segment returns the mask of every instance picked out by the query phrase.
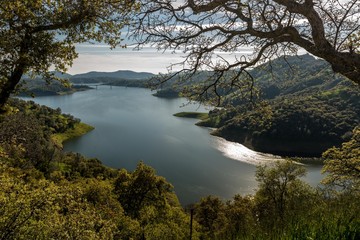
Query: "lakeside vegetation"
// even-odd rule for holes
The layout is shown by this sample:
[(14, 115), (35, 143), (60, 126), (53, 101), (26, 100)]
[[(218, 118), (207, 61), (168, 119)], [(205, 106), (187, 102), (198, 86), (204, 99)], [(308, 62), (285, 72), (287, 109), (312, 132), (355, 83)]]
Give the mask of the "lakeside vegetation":
[[(62, 142), (92, 130), (92, 128), (70, 115), (62, 114), (60, 109), (53, 109), (17, 99), (11, 99), (6, 107), (7, 111), (0, 116), (0, 183), (2, 190), (0, 194), (0, 239), (57, 239), (190, 239), (219, 239), (360, 239), (360, 208), (357, 200), (360, 196), (359, 155), (360, 141), (359, 114), (359, 94), (356, 87), (340, 78), (323, 80), (323, 75), (314, 77), (302, 67), (303, 74), (313, 77), (287, 80), (282, 79), (270, 86), (268, 80), (258, 80), (265, 102), (257, 102), (252, 109), (235, 92), (225, 97), (226, 108), (214, 109), (208, 113), (180, 112), (173, 116), (199, 119), (198, 125), (219, 128), (212, 133), (239, 142), (249, 143), (254, 149), (284, 154), (284, 148), (295, 146), (311, 156), (324, 154), (319, 161), (324, 163), (323, 170), (326, 174), (321, 187), (311, 187), (302, 180), (306, 173), (303, 167), (285, 159), (270, 166), (259, 165), (256, 172), (258, 187), (254, 195), (237, 195), (230, 199), (222, 199), (216, 196), (207, 196), (188, 206), (181, 205), (171, 184), (161, 176), (157, 176), (154, 169), (140, 162), (134, 171), (106, 167), (96, 158), (87, 158), (77, 153), (62, 152)], [(322, 63), (315, 61), (310, 66), (316, 72)], [(285, 154), (299, 153), (297, 149), (286, 149)], [(265, 72), (258, 75), (266, 78)], [(325, 68), (326, 75), (332, 73)], [(279, 77), (285, 73), (279, 72)]]
[(181, 95), (179, 91), (174, 90), (171, 88), (167, 88), (159, 90), (158, 90), (152, 95), (160, 98), (179, 98)]
[[(359, 87), (345, 78), (335, 74), (327, 63), (309, 55), (291, 56), (275, 59), (270, 62), (254, 68), (251, 72), (254, 79), (253, 89), (236, 90), (222, 89), (218, 90), (223, 100), (220, 104), (221, 109), (215, 109), (209, 112), (209, 117), (196, 125), (217, 128), (212, 134), (236, 142), (243, 144), (254, 150), (278, 155), (296, 157), (320, 157), (325, 150), (333, 146), (339, 147), (343, 142), (349, 140), (353, 129), (360, 125), (360, 91)], [(177, 84), (176, 81), (168, 83), (169, 90), (174, 85), (178, 92), (182, 89), (185, 95), (190, 97), (194, 95), (191, 89), (207, 79), (207, 73), (198, 73), (196, 81), (188, 82), (186, 86), (181, 87), (181, 83)], [(249, 95), (253, 90), (253, 97)]]
[(65, 141), (78, 137), (79, 137), (93, 130), (95, 128), (91, 126), (81, 122), (80, 123), (76, 123), (72, 129), (69, 129), (62, 133), (56, 133), (51, 135), (51, 138), (57, 146), (62, 148)]
[(180, 112), (173, 115), (177, 117), (189, 118), (193, 118), (201, 120), (204, 120), (208, 118), (209, 117), (208, 113), (191, 112)]
[[(54, 109), (13, 98), (6, 114), (2, 114), (0, 120), (0, 202), (0, 239), (36, 239), (72, 239), (190, 239), (190, 219), (193, 212), (192, 239), (358, 239), (360, 235), (360, 209), (358, 202), (360, 191), (360, 177), (358, 173), (360, 148), (360, 128), (355, 129), (350, 140), (338, 148), (332, 148), (324, 153), (325, 163), (324, 170), (327, 174), (322, 188), (313, 188), (301, 180), (306, 173), (304, 167), (285, 160), (268, 166), (262, 165), (257, 168), (256, 175), (258, 189), (254, 195), (236, 195), (231, 199), (225, 200), (215, 196), (208, 196), (189, 206), (181, 206), (172, 185), (164, 178), (156, 175), (155, 170), (140, 162), (134, 171), (110, 168), (103, 165), (100, 160), (94, 158), (88, 159), (76, 153), (65, 153), (54, 143), (52, 136), (74, 130), (80, 123), (78, 119)], [(181, 113), (181, 116), (205, 118), (206, 114)]]
[(52, 82), (51, 84), (45, 80), (40, 78), (34, 79), (29, 79), (27, 78), (22, 80), (21, 86), (18, 90), (17, 95), (19, 96), (26, 97), (47, 96), (60, 95), (71, 94), (80, 91), (85, 91), (93, 88), (83, 85), (75, 85), (69, 84), (65, 85), (60, 82), (56, 81)]
[[(4, 0), (0, 4), (0, 240), (25, 239), (140, 239), (192, 239), (196, 240), (237, 239), (360, 239), (360, 94), (360, 37), (359, 0), (329, 1), (188, 1), (50, 0)], [(183, 96), (202, 101), (207, 100), (224, 108), (213, 110), (199, 125), (216, 127), (214, 134), (239, 142), (260, 151), (299, 156), (321, 156), (324, 161), (323, 171), (326, 175), (321, 186), (314, 188), (302, 181), (306, 173), (303, 166), (284, 160), (268, 165), (257, 166), (255, 177), (259, 185), (254, 195), (238, 196), (226, 200), (213, 196), (208, 196), (189, 206), (181, 206), (172, 185), (152, 168), (140, 162), (133, 171), (106, 167), (96, 158), (87, 158), (77, 153), (65, 153), (58, 145), (60, 141), (89, 128), (72, 116), (45, 106), (10, 98), (21, 86), (21, 80), (27, 74), (40, 76), (49, 81), (55, 76), (48, 69), (66, 72), (78, 56), (76, 44), (96, 43), (125, 48), (129, 40), (122, 38), (126, 28), (131, 42), (137, 44), (136, 49), (149, 47), (168, 52), (182, 52), (182, 62), (169, 64), (169, 71), (183, 67), (170, 75), (185, 79), (179, 83), (159, 81), (164, 91), (158, 96), (175, 96), (177, 91), (185, 89)], [(100, 79), (107, 84), (144, 87), (143, 77), (127, 79), (119, 77), (119, 72), (107, 74), (92, 72), (80, 76), (79, 81)], [(35, 86), (29, 94), (64, 94), (76, 91), (55, 83), (54, 87)], [(275, 56), (296, 52), (299, 48), (326, 60), (329, 64), (308, 55), (275, 59), (263, 65), (257, 66)], [(182, 116), (202, 116), (182, 112)], [(252, 47), (251, 55), (244, 47)], [(332, 70), (348, 78), (337, 76)], [(153, 74), (141, 73), (145, 77)]]

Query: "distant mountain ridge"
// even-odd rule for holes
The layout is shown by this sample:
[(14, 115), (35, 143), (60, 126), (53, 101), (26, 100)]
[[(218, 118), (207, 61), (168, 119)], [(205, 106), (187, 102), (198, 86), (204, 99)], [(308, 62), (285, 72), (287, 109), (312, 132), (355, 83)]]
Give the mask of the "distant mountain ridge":
[[(54, 74), (54, 76), (62, 79), (68, 79), (89, 78), (106, 78), (127, 79), (135, 79), (133, 80), (147, 79), (152, 77), (156, 75), (155, 74), (148, 72), (137, 72), (129, 70), (117, 70), (119, 71), (109, 72), (105, 72), (93, 71), (85, 73), (71, 75), (71, 74), (59, 72), (57, 71), (52, 71), (50, 72)], [(25, 74), (22, 79), (27, 79), (31, 78), (30, 74)], [(42, 78), (42, 76), (36, 76), (33, 78), (37, 79)]]
[(156, 75), (148, 72), (137, 72), (129, 70), (120, 70), (113, 72), (98, 72), (94, 71), (86, 73), (71, 75), (70, 74), (53, 71), (54, 76), (65, 80), (69, 80), (73, 85), (67, 87), (63, 85), (56, 81), (51, 81), (49, 85), (43, 78), (42, 76), (35, 76), (35, 79), (31, 79), (29, 74), (23, 76), (23, 89), (20, 89), (20, 95), (24, 96), (31, 95), (41, 96), (48, 95), (57, 95), (66, 93), (70, 93), (83, 90), (89, 89), (89, 87), (78, 85), (87, 84), (99, 83), (101, 84), (117, 86), (138, 87), (146, 87), (147, 80)]
[(87, 73), (79, 74), (74, 75), (70, 77), (70, 80), (81, 78), (85, 79), (86, 78), (109, 78), (128, 79), (135, 79), (133, 80), (147, 79), (151, 77), (156, 76), (152, 73), (146, 72), (137, 72), (129, 70), (117, 70), (119, 71), (111, 72), (102, 72), (92, 71)]

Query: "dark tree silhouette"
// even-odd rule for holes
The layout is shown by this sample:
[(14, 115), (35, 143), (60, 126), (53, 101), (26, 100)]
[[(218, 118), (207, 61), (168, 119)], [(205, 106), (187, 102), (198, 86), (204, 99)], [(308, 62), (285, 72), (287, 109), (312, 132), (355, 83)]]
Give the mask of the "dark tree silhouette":
[(133, 1), (121, 0), (94, 0), (90, 1), (86, 0), (51, 0), (47, 1), (39, 0), (26, 1), (16, 0), (2, 0), (0, 3), (0, 109), (2, 109), (7, 100), (16, 87), (24, 73), (31, 73), (49, 78), (55, 77), (49, 73), (50, 66), (54, 66), (56, 70), (65, 72), (67, 68), (77, 56), (75, 49), (74, 44), (93, 40), (96, 41), (103, 41), (109, 44), (113, 47), (120, 44), (120, 39), (121, 30), (127, 21), (128, 14), (138, 6)]
[[(132, 35), (138, 42), (140, 47), (146, 44), (152, 44), (161, 50), (183, 51), (185, 55), (184, 61), (179, 64), (182, 70), (176, 74), (191, 76), (202, 70), (211, 70), (214, 74), (201, 88), (199, 93), (206, 93), (210, 90), (219, 94), (223, 86), (234, 86), (243, 87), (244, 78), (240, 78), (241, 74), (265, 61), (281, 55), (294, 54), (301, 48), (312, 54), (325, 60), (331, 65), (334, 72), (342, 74), (357, 84), (360, 84), (360, 22), (359, 18), (360, 6), (360, 0), (222, 0), (207, 1), (193, 0), (178, 1), (168, 0), (143, 0), (140, 12), (136, 16), (137, 21), (132, 30)], [(253, 49), (252, 55), (241, 53), (245, 47)], [(218, 52), (232, 53), (232, 58), (223, 56)], [(227, 70), (227, 76), (223, 76)]]

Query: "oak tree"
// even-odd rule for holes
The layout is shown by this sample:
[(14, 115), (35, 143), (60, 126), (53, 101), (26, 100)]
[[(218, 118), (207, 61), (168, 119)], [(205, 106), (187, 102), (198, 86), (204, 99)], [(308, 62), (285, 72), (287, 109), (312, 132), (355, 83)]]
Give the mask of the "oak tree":
[[(146, 44), (153, 44), (160, 50), (180, 51), (184, 52), (184, 61), (171, 65), (170, 69), (180, 66), (180, 71), (170, 75), (182, 73), (181, 76), (193, 77), (195, 73), (204, 70), (211, 70), (214, 74), (198, 89), (203, 95), (214, 93), (219, 96), (225, 87), (252, 87), (252, 81), (244, 81), (241, 75), (249, 76), (248, 70), (268, 60), (281, 55), (296, 54), (299, 49), (304, 49), (311, 54), (327, 61), (335, 72), (343, 75), (359, 85), (360, 81), (360, 50), (359, 46), (360, 20), (360, 0), (218, 0), (212, 1), (188, 0), (184, 1), (164, 0), (144, 0), (136, 17), (138, 21), (131, 34), (141, 47)], [(248, 48), (253, 49), (252, 53), (247, 52)]]
[(256, 199), (258, 207), (259, 216), (264, 215), (268, 220), (270, 215), (272, 218), (271, 224), (279, 223), (283, 225), (286, 221), (286, 217), (290, 210), (294, 210), (294, 205), (290, 203), (295, 199), (300, 199), (301, 195), (307, 193), (306, 188), (306, 184), (299, 179), (304, 176), (305, 176), (306, 172), (305, 168), (289, 160), (285, 160), (276, 162), (274, 167), (270, 167), (265, 165), (261, 165), (257, 168), (256, 175), (256, 179), (259, 184), (259, 188), (256, 194)]
[(149, 207), (156, 207), (158, 210), (164, 208), (168, 204), (167, 199), (168, 195), (171, 195), (173, 186), (162, 177), (156, 175), (154, 169), (146, 165), (142, 162), (139, 162), (134, 172), (130, 173), (124, 169), (121, 170), (114, 184), (114, 192), (118, 197), (118, 199), (124, 209), (126, 214), (136, 219), (140, 217), (142, 209)]
[(212, 196), (208, 196), (201, 199), (194, 207), (195, 214), (195, 218), (202, 227), (203, 236), (201, 237), (204, 239), (216, 239), (216, 233), (220, 231), (224, 227), (226, 222), (225, 209), (225, 204), (218, 197)]
[(341, 147), (338, 148), (334, 147), (329, 149), (323, 153), (323, 158), (326, 160), (322, 171), (328, 174), (322, 182), (330, 186), (336, 186), (338, 190), (351, 191), (360, 192), (360, 128), (356, 127), (353, 131), (352, 138), (347, 142), (343, 143)]
[(127, 22), (129, 13), (137, 8), (135, 1), (125, 0), (2, 0), (0, 3), (0, 108), (3, 108), (10, 95), (15, 89), (24, 73), (30, 73), (34, 75), (40, 75), (46, 78), (54, 77), (48, 72), (51, 66), (57, 71), (65, 72), (67, 68), (77, 56), (74, 44), (91, 41), (104, 42), (108, 44), (112, 47), (119, 45), (121, 40), (121, 30)]

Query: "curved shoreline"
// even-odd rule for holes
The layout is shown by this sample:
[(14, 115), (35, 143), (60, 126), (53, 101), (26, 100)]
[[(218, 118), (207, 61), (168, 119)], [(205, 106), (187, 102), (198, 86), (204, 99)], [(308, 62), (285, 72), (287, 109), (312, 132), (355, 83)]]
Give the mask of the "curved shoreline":
[(67, 132), (62, 133), (58, 133), (54, 134), (51, 135), (51, 138), (55, 145), (59, 147), (59, 148), (63, 148), (63, 143), (68, 140), (84, 135), (94, 129), (94, 127), (84, 123), (80, 122), (80, 123), (75, 124), (74, 128), (66, 131)]

